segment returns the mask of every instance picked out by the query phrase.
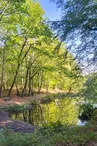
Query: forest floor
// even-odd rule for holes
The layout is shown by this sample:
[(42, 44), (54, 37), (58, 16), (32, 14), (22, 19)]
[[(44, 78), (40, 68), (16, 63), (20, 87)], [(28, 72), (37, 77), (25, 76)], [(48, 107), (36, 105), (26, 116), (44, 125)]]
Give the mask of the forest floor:
[(0, 98), (0, 108), (5, 107), (6, 107), (16, 104), (20, 105), (23, 104), (28, 104), (32, 101), (34, 100), (39, 101), (41, 101), (42, 98), (48, 94), (42, 94), (44, 93), (40, 94), (36, 94), (32, 96), (26, 97), (21, 97), (14, 95), (12, 96), (10, 100), (5, 101), (5, 99), (4, 98)]
[(41, 94), (36, 94), (36, 93), (32, 96), (27, 96), (29, 97), (26, 96), (22, 97), (18, 96), (15, 94), (12, 95), (10, 99), (11, 100), (5, 100), (5, 98), (0, 98), (0, 108), (5, 107), (11, 106), (17, 104), (17, 105), (28, 104), (32, 102), (30, 101), (41, 101), (42, 99), (43, 98), (49, 95), (56, 94), (64, 94), (67, 92), (61, 91), (57, 90), (59, 91), (52, 91), (51, 89), (51, 91), (47, 93), (45, 92), (39, 93)]

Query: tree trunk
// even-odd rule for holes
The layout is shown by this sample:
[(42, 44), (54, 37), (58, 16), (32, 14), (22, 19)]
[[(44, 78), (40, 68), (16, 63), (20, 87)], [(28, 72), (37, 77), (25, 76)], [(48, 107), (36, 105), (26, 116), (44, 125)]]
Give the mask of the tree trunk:
[(49, 79), (48, 79), (46, 87), (46, 93), (48, 93), (49, 85)]
[(4, 76), (4, 69), (5, 57), (5, 48), (3, 48), (2, 51), (2, 61), (1, 74), (1, 80), (0, 93), (0, 98), (2, 95), (3, 84)]
[(27, 69), (26, 73), (26, 77), (24, 87), (22, 91), (21, 97), (23, 97), (24, 96), (27, 85), (28, 79), (29, 69)]
[(15, 94), (20, 95), (17, 84), (16, 82), (16, 91), (17, 93)]
[(38, 86), (38, 93), (39, 95), (42, 87), (43, 78), (43, 74), (42, 76), (39, 72), (38, 76), (39, 74)]
[(3, 86), (4, 92), (6, 89), (6, 87), (3, 81)]
[(28, 94), (30, 97), (32, 93), (30, 92), (32, 92), (31, 89), (31, 72), (29, 70), (29, 90)]
[(20, 64), (18, 64), (14, 78), (11, 86), (8, 93), (8, 96), (10, 96), (11, 92), (16, 81), (17, 75), (18, 75), (18, 71), (20, 66)]
[(31, 95), (34, 95), (33, 84), (33, 82), (34, 76), (31, 80), (32, 86), (31, 91)]

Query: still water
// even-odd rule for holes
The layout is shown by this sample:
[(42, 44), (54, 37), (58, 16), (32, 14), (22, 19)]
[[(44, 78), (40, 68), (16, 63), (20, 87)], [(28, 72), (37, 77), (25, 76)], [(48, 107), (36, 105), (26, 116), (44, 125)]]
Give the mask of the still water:
[(66, 98), (62, 99), (56, 99), (52, 102), (43, 104), (35, 104), (37, 105), (33, 104), (32, 107), (32, 109), (25, 111), (21, 113), (16, 114), (14, 113), (10, 115), (12, 119), (19, 120), (23, 121), (28, 122), (35, 126), (41, 126), (47, 124), (54, 123), (59, 121), (61, 124), (72, 125), (80, 125), (84, 124), (78, 119), (78, 108), (79, 110), (77, 99), (75, 98)]

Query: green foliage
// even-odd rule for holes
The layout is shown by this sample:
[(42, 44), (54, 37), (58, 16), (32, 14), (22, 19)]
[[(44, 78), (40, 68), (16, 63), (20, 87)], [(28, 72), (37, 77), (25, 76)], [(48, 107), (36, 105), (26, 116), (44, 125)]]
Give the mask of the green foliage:
[[(55, 99), (59, 99), (64, 98), (62, 99), (67, 99), (68, 96), (68, 99), (73, 97), (75, 97), (75, 100), (77, 96), (78, 98), (78, 94), (74, 93), (70, 93), (66, 92), (68, 93), (64, 92), (66, 93), (62, 92), (64, 93), (59, 93), (55, 94), (57, 93), (51, 94), (49, 94), (43, 97), (41, 101), (43, 103), (49, 103), (53, 101), (55, 101)], [(73, 99), (71, 99), (71, 100), (72, 100)]]
[(2, 109), (5, 111), (6, 111), (10, 113), (17, 113), (15, 114), (20, 113), (25, 111), (30, 108), (29, 107), (28, 105), (12, 105), (14, 106), (9, 106), (9, 107)]
[(49, 103), (53, 101), (54, 99), (52, 96), (48, 95), (44, 97), (43, 97), (41, 101), (41, 103)]
[[(97, 1), (93, 0), (65, 0), (50, 0), (54, 2), (55, 2), (57, 6), (61, 8), (62, 12), (62, 16), (60, 20), (58, 21), (53, 22), (53, 25), (54, 29), (58, 31), (58, 35), (60, 36), (62, 40), (67, 40), (69, 45), (69, 49), (72, 48), (74, 48), (70, 50), (75, 53), (78, 59), (80, 59), (79, 63), (82, 65), (86, 62), (90, 64), (91, 63), (91, 67), (93, 65), (92, 63), (95, 62), (96, 62), (97, 56), (97, 44), (96, 40), (97, 30), (97, 19), (96, 15), (97, 5)], [(83, 61), (85, 62), (82, 62)]]
[(82, 104), (79, 109), (79, 118), (84, 121), (84, 120), (88, 121), (86, 120), (90, 120), (91, 116), (92, 117), (94, 109), (93, 105), (89, 103), (85, 104)]
[(33, 106), (34, 105), (39, 105), (41, 103), (39, 101), (33, 100), (33, 102), (32, 100), (30, 104)]
[[(0, 20), (1, 18), (0, 28), (1, 26), (0, 37), (1, 43), (0, 60), (1, 64), (0, 73), (1, 83), (0, 87), (2, 93), (2, 90), (9, 89), (9, 92), (7, 96), (11, 95), (12, 90), (16, 88), (17, 95), (24, 96), (32, 95), (34, 90), (38, 90), (39, 94), (42, 88), (46, 90), (48, 93), (48, 90), (53, 89), (59, 89), (68, 91), (70, 89), (77, 92), (76, 87), (80, 87), (77, 83), (81, 81), (76, 82), (75, 80), (77, 79), (79, 74), (81, 74), (81, 72), (75, 61), (73, 57), (65, 47), (63, 43), (62, 43), (56, 38), (55, 38), (53, 33), (47, 24), (45, 24), (44, 16), (44, 12), (39, 3), (40, 2), (30, 0), (26, 0), (22, 1), (21, 0), (9, 1), (5, 1), (1, 0), (0, 2), (1, 4), (0, 9), (1, 7), (1, 13)], [(76, 86), (73, 85), (76, 84)]]
[(81, 95), (85, 97), (86, 97), (86, 99), (92, 100), (90, 101), (96, 100), (97, 94), (97, 74), (95, 73), (92, 74), (87, 77), (86, 83), (85, 81), (82, 91), (81, 89)]

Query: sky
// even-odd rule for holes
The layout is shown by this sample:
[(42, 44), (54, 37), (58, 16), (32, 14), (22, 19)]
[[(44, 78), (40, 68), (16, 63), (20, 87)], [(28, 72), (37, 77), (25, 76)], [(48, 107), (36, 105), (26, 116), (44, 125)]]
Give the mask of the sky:
[(40, 3), (42, 8), (43, 8), (45, 12), (47, 17), (51, 20), (56, 20), (60, 19), (61, 11), (58, 9), (57, 8), (55, 3), (53, 3), (49, 0), (39, 0)]

